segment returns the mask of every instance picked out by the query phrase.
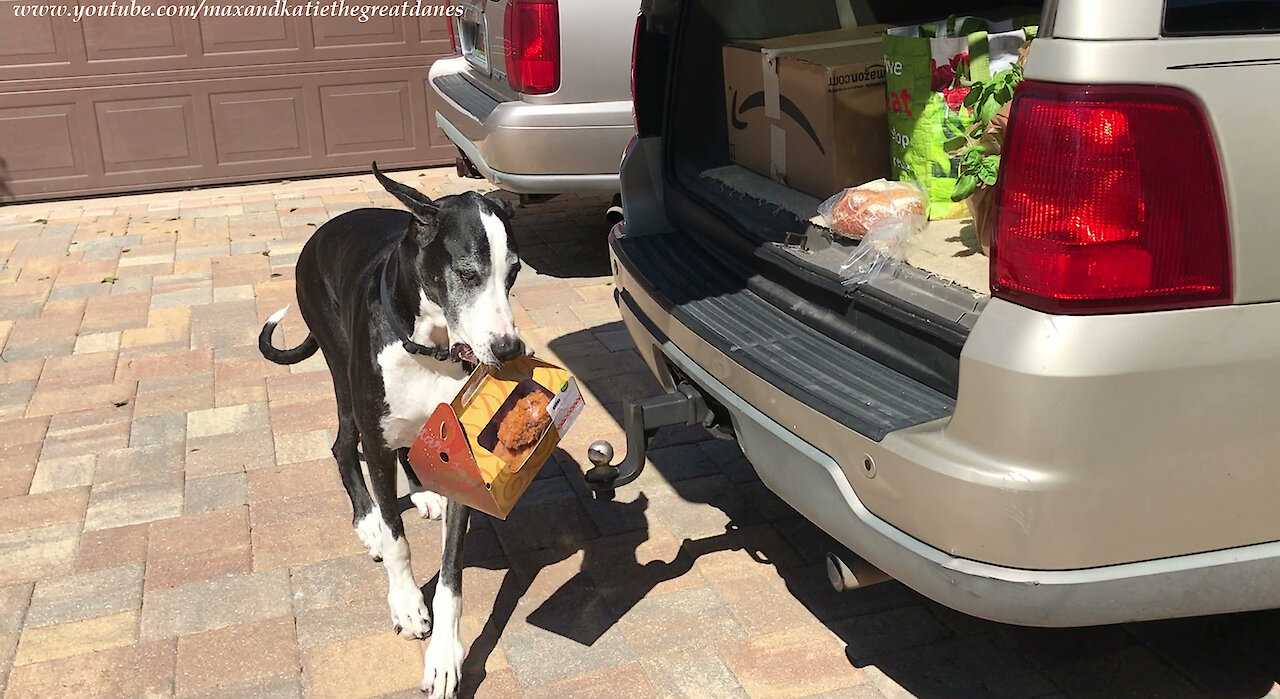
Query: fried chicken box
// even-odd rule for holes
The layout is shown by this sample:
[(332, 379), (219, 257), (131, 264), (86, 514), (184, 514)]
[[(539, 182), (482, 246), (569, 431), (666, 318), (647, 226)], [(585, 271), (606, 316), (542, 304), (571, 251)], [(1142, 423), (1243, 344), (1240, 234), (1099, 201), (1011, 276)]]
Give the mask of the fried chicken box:
[(585, 405), (577, 384), (566, 369), (529, 357), (504, 364), (501, 368), (477, 367), (452, 402), (440, 404), (410, 448), (408, 462), (425, 488), (504, 520)]

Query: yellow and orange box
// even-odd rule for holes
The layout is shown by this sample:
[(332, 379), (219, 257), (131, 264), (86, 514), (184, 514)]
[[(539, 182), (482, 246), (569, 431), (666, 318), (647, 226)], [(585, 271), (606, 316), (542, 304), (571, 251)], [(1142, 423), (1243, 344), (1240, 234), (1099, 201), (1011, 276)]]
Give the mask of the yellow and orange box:
[[(500, 368), (478, 367), (451, 402), (440, 404), (410, 448), (408, 462), (425, 488), (504, 520), (583, 408), (584, 402), (577, 383), (566, 369), (531, 357), (503, 364)], [(501, 421), (520, 399), (534, 391), (542, 391), (550, 401), (546, 408), (551, 419), (532, 446), (514, 454), (498, 441), (497, 434)]]

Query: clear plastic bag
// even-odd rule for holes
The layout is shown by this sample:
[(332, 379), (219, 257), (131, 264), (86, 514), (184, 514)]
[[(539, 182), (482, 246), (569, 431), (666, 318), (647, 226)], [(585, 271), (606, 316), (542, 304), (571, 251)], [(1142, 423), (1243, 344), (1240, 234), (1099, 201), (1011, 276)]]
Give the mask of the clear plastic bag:
[(821, 204), (817, 211), (827, 227), (839, 236), (860, 241), (851, 256), (840, 268), (843, 285), (850, 287), (871, 281), (887, 267), (891, 268), (904, 256), (906, 242), (912, 234), (924, 229), (928, 222), (926, 212), (929, 203), (923, 189), (918, 183), (877, 180), (861, 186), (844, 190)]

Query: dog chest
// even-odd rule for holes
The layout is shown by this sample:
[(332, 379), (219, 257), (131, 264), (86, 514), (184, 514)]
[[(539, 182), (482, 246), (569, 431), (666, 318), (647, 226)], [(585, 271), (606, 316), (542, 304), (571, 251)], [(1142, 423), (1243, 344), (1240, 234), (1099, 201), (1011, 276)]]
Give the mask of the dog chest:
[(440, 361), (408, 353), (397, 343), (392, 343), (379, 352), (376, 359), (381, 370), (386, 411), (382, 420), (384, 439), (390, 448), (408, 447), (420, 431), (431, 413), (441, 403), (451, 401), (469, 376), (460, 363)]

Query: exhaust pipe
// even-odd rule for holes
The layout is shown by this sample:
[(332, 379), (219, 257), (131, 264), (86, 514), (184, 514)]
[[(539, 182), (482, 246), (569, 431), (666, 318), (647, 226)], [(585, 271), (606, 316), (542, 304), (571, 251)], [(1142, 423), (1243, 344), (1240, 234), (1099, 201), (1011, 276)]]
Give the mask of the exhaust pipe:
[(837, 592), (842, 592), (868, 586), (889, 580), (889, 576), (859, 556), (850, 552), (844, 552), (841, 556), (833, 552), (828, 552), (825, 557), (828, 577), (831, 584)]
[(481, 175), (475, 166), (465, 155), (459, 154), (455, 159), (455, 165), (457, 174), (460, 178), (479, 179), (483, 179), (483, 175)]
[(611, 204), (606, 211), (605, 215), (607, 224), (611, 228), (624, 220), (624, 213), (622, 207), (621, 196), (615, 194), (612, 199)]

